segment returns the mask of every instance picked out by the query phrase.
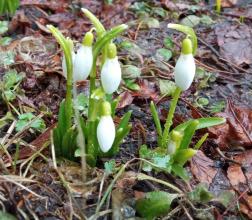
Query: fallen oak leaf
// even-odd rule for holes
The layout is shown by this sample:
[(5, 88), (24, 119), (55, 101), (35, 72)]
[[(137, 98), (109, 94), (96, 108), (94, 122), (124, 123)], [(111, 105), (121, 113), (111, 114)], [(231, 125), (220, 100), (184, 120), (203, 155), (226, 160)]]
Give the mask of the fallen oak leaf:
[(220, 149), (225, 150), (230, 148), (234, 148), (238, 146), (241, 147), (252, 147), (252, 109), (245, 108), (237, 106), (235, 106), (229, 99), (224, 113), (219, 113), (215, 116), (226, 118), (226, 123), (215, 127), (213, 128), (209, 128), (209, 132), (210, 132), (212, 136), (216, 138), (215, 141), (217, 145), (218, 145)]
[(129, 91), (126, 91), (124, 92), (119, 95), (119, 100), (120, 100), (117, 107), (119, 109), (123, 108), (129, 105), (133, 102), (134, 98), (133, 97)]
[(199, 150), (195, 156), (191, 159), (190, 163), (191, 171), (197, 180), (202, 183), (206, 183), (209, 185), (211, 184), (217, 173), (217, 169), (213, 166), (215, 166), (214, 161), (209, 158), (200, 150)]
[(247, 183), (247, 180), (251, 182), (251, 183), (248, 183), (249, 184), (251, 184), (252, 179), (252, 150), (248, 150), (243, 153), (236, 156), (232, 159), (238, 162), (244, 166), (244, 169), (243, 169), (237, 164), (233, 164), (229, 166), (227, 171), (227, 175), (229, 179), (231, 184), (238, 190), (241, 190), (237, 187), (242, 184), (247, 184)]
[(138, 84), (140, 88), (138, 91), (132, 93), (132, 96), (135, 97), (147, 99), (150, 99), (154, 101), (158, 101), (158, 91), (154, 82), (149, 82), (149, 81), (145, 79), (141, 79)]

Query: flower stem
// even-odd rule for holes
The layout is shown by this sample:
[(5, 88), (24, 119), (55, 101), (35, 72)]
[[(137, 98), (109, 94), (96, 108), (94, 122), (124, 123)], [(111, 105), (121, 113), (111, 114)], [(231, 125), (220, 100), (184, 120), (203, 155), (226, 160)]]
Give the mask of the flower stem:
[(167, 147), (169, 134), (170, 128), (171, 127), (173, 122), (172, 122), (174, 115), (177, 104), (179, 98), (181, 93), (181, 89), (178, 87), (176, 87), (176, 89), (173, 95), (173, 98), (171, 102), (169, 112), (167, 117), (166, 122), (164, 126), (164, 130), (162, 140), (162, 147), (165, 148)]

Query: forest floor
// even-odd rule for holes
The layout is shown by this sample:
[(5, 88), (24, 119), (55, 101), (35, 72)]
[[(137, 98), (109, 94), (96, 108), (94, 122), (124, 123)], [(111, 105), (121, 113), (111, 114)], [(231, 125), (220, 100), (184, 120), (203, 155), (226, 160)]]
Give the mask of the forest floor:
[[(213, 1), (170, 1), (166, 0), (154, 1), (118, 0), (109, 5), (100, 0), (74, 0), (70, 3), (66, 0), (51, 1), (47, 0), (21, 0), (20, 6), (13, 17), (1, 17), (1, 20), (8, 20), (8, 30), (0, 38), (0, 82), (1, 93), (8, 97), (9, 101), (0, 98), (0, 142), (1, 146), (0, 173), (0, 208), (11, 214), (7, 219), (41, 219), (45, 220), (68, 219), (111, 219), (141, 219), (135, 208), (135, 202), (147, 192), (160, 190), (171, 192), (170, 188), (159, 182), (137, 178), (139, 173), (173, 184), (185, 193), (190, 192), (200, 183), (205, 183), (206, 192), (215, 198), (206, 202), (195, 199), (191, 203), (179, 199), (172, 203), (170, 212), (160, 219), (252, 219), (252, 5), (249, 1), (235, 0), (222, 0), (222, 13), (216, 14)], [(118, 55), (123, 68), (123, 78), (122, 86), (117, 93), (121, 98), (116, 115), (116, 121), (127, 111), (132, 110), (132, 129), (122, 145), (119, 154), (113, 158), (105, 158), (99, 160), (96, 168), (88, 168), (87, 181), (83, 186), (81, 176), (81, 164), (62, 160), (58, 165), (58, 172), (54, 169), (51, 151), (50, 134), (56, 123), (59, 105), (65, 96), (66, 79), (62, 76), (61, 61), (62, 53), (58, 45), (46, 27), (49, 23), (59, 28), (64, 35), (81, 42), (84, 34), (92, 26), (79, 8), (83, 7), (88, 9), (98, 16), (107, 29), (119, 24), (125, 23), (129, 25), (128, 30), (115, 41), (119, 49)], [(185, 165), (192, 179), (187, 183), (169, 173), (152, 171), (148, 172), (141, 171), (142, 164), (138, 159), (140, 146), (145, 144), (150, 148), (155, 148), (157, 144), (154, 124), (149, 107), (151, 100), (156, 103), (161, 121), (165, 121), (174, 85), (173, 69), (180, 51), (180, 44), (183, 34), (167, 28), (167, 23), (180, 23), (193, 27), (198, 37), (198, 49), (195, 57), (197, 68), (194, 84), (183, 93), (176, 110), (174, 121), (175, 126), (187, 119), (211, 116), (218, 116), (226, 118), (226, 124), (196, 132), (195, 143), (205, 133), (209, 133), (208, 139), (193, 158)], [(79, 83), (78, 92), (88, 95), (89, 80)], [(33, 128), (25, 125), (35, 116), (41, 122)], [(111, 159), (115, 162), (115, 168), (110, 174), (104, 166), (113, 164)], [(109, 193), (106, 202), (97, 210), (106, 191)], [(125, 163), (127, 167), (118, 178), (117, 174)], [(87, 108), (85, 100), (79, 104), (83, 111)], [(6, 78), (7, 72), (12, 77)], [(0, 29), (4, 28), (1, 22)]]

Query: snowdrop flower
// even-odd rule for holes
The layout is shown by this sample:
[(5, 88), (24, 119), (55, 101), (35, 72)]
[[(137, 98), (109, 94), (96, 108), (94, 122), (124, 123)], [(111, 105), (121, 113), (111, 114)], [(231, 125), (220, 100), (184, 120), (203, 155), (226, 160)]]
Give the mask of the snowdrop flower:
[(121, 78), (121, 68), (118, 60), (116, 48), (115, 44), (111, 43), (108, 48), (108, 57), (102, 67), (101, 74), (101, 78), (102, 86), (106, 94), (111, 94), (117, 90), (120, 84)]
[(181, 141), (183, 136), (180, 132), (172, 130), (170, 138), (167, 149), (167, 153), (170, 154), (170, 155), (175, 153), (179, 147)]
[(85, 80), (88, 76), (91, 71), (93, 63), (93, 56), (92, 47), (93, 39), (93, 35), (91, 32), (87, 32), (83, 40), (83, 42), (79, 49), (77, 51), (73, 64), (73, 79), (75, 82), (78, 81)]
[(111, 116), (111, 107), (109, 102), (103, 102), (102, 105), (102, 115), (99, 122), (97, 129), (97, 136), (98, 142), (102, 152), (106, 153), (107, 152), (110, 150), (113, 144), (115, 137), (115, 126), (113, 120)]
[[(83, 42), (79, 49), (78, 49), (76, 55), (73, 49), (72, 48), (72, 53), (73, 73), (73, 81), (75, 82), (83, 80), (85, 80), (88, 76), (92, 68), (93, 62), (92, 44), (93, 42), (93, 35), (91, 32), (87, 32), (83, 40)], [(65, 55), (63, 55), (62, 64), (63, 74), (66, 79), (67, 77), (67, 69), (66, 64)]]
[(176, 63), (175, 68), (175, 73), (174, 71), (175, 77), (175, 81), (177, 86), (183, 91), (187, 90), (191, 85), (193, 81), (195, 74), (196, 67), (195, 65), (194, 58), (192, 52), (192, 43), (190, 39), (187, 38), (183, 40), (182, 45), (182, 49), (181, 54), (179, 58)]

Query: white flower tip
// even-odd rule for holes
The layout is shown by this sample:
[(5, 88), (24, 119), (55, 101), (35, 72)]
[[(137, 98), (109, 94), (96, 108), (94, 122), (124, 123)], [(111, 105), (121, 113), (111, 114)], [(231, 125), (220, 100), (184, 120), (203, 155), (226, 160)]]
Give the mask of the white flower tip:
[(174, 154), (176, 150), (176, 143), (174, 141), (170, 141), (168, 145), (167, 152), (169, 154)]
[(173, 28), (174, 26), (174, 24), (172, 23), (168, 23), (167, 28)]
[(116, 57), (112, 59), (107, 59), (104, 64), (101, 71), (101, 78), (102, 86), (106, 94), (111, 94), (117, 90), (120, 84), (121, 80), (121, 68), (117, 57)]
[(102, 116), (98, 125), (97, 130), (97, 137), (98, 141), (101, 151), (105, 153), (109, 151), (111, 148), (113, 144), (115, 137), (115, 126), (111, 116)]
[(175, 75), (175, 81), (177, 86), (183, 91), (187, 90), (191, 85), (193, 81), (195, 74), (196, 68), (193, 56), (192, 54), (186, 54), (188, 55), (181, 54), (176, 64), (174, 73)]
[(85, 80), (88, 76), (91, 71), (93, 63), (93, 60), (92, 47), (84, 46), (82, 45), (78, 50), (73, 63), (73, 77), (74, 81), (78, 81)]

